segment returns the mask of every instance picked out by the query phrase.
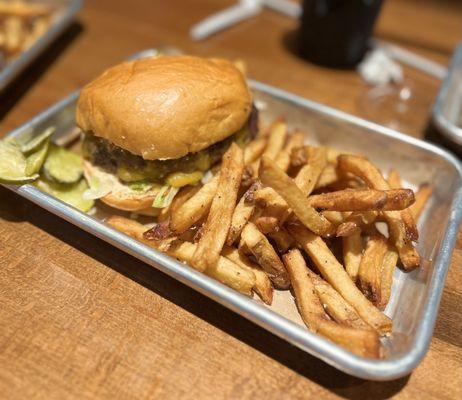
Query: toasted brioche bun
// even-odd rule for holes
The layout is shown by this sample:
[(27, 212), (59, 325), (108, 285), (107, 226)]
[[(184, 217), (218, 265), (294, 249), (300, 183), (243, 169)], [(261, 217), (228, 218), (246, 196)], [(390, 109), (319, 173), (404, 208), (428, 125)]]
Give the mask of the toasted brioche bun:
[[(156, 210), (152, 209), (152, 204), (159, 190), (157, 187), (153, 188), (147, 192), (141, 193), (133, 190), (120, 182), (114, 184), (114, 188), (111, 193), (99, 199), (110, 206), (122, 210), (136, 212), (145, 215), (156, 215)], [(84, 175), (87, 181), (90, 181), (92, 176), (95, 176), (101, 180), (104, 180), (104, 175), (112, 175), (87, 161), (84, 161)]]
[(93, 133), (134, 154), (149, 160), (180, 158), (190, 153), (199, 151), (230, 136), (243, 127), (247, 120), (251, 111), (252, 97), (243, 75), (231, 62), (220, 59), (207, 59), (189, 56), (163, 56), (156, 58), (147, 58), (126, 62), (109, 69), (83, 89), (78, 100), (76, 116), (77, 123), (83, 131)]

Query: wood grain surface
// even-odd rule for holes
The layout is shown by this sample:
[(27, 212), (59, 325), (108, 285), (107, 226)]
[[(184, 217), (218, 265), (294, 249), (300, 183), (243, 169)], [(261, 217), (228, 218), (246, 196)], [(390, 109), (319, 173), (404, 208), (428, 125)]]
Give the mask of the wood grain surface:
[[(161, 273), (78, 229), (0, 187), (0, 399), (94, 399), (211, 398), (249, 399), (312, 398), (383, 399), (393, 397), (404, 399), (462, 399), (462, 235), (458, 239), (442, 300), (438, 320), (429, 352), (420, 366), (409, 376), (387, 383), (370, 382), (348, 376), (299, 350)], [(232, 1), (88, 0), (76, 23), (0, 97), (0, 136), (87, 82), (105, 68), (142, 49), (163, 44), (174, 45), (192, 53), (245, 59), (251, 77), (367, 118), (359, 100), (369, 90), (355, 72), (330, 70), (312, 65), (296, 57), (293, 51), (296, 22), (270, 11), (203, 42), (193, 44), (186, 35), (191, 24)], [(462, 2), (455, 0), (387, 0), (376, 30), (378, 36), (395, 42), (442, 63), (447, 63), (453, 48), (462, 36)], [(405, 67), (406, 75), (415, 85), (418, 94), (411, 117), (405, 124), (407, 133), (421, 137), (426, 130), (431, 106), (439, 86), (439, 81)]]

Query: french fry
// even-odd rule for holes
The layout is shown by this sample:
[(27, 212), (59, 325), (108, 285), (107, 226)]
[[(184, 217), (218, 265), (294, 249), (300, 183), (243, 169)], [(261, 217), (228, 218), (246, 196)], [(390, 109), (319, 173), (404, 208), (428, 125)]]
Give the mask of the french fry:
[(344, 237), (352, 235), (361, 231), (361, 228), (371, 224), (375, 222), (379, 213), (375, 211), (368, 211), (366, 212), (352, 212), (349, 216), (345, 217), (345, 221), (337, 227), (336, 236), (339, 237)]
[(375, 358), (379, 357), (379, 353), (380, 345), (378, 336), (373, 330), (363, 330), (339, 325), (329, 319), (319, 299), (315, 286), (310, 277), (307, 271), (308, 269), (299, 250), (295, 249), (286, 254), (283, 258), (289, 274), (295, 295), (296, 303), (305, 324), (311, 331), (319, 333), (335, 343), (339, 344), (351, 351), (362, 356)]
[(413, 191), (409, 189), (402, 189), (398, 188), (396, 189), (388, 190), (384, 191), (387, 196), (387, 200), (383, 210), (387, 211), (400, 210), (404, 210), (412, 205), (415, 201), (415, 196)]
[(271, 282), (269, 278), (263, 270), (257, 265), (248, 259), (248, 257), (241, 253), (235, 247), (225, 246), (222, 251), (222, 255), (230, 260), (242, 268), (250, 271), (254, 273), (255, 277), (255, 284), (253, 289), (262, 300), (265, 304), (271, 305), (273, 298), (273, 288)]
[(318, 209), (334, 211), (362, 211), (385, 210), (401, 210), (410, 206), (414, 200), (414, 195), (411, 189), (397, 189), (384, 191), (369, 189), (345, 189), (342, 190), (315, 195), (308, 197), (311, 206)]
[[(398, 211), (383, 211), (383, 214), (388, 224), (391, 238), (399, 253), (400, 259), (405, 270), (412, 270), (420, 265), (420, 256), (412, 244), (411, 239), (416, 236), (409, 233), (415, 227), (405, 226), (402, 218), (402, 214)], [(389, 186), (378, 169), (364, 157), (341, 155), (338, 158), (339, 167), (343, 170), (355, 174), (365, 181), (370, 187), (379, 190), (388, 190)], [(416, 228), (414, 233), (417, 232)]]
[(398, 171), (393, 169), (390, 172), (387, 180), (390, 187), (396, 189), (404, 187), (402, 186), (400, 174), (399, 175)]
[(13, 2), (8, 2), (0, 1), (0, 17), (10, 17), (29, 18), (33, 18), (47, 15), (51, 13), (52, 9), (49, 5), (40, 3), (22, 2), (17, 1)]
[(244, 150), (244, 161), (245, 165), (249, 165), (255, 161), (262, 155), (267, 143), (266, 139), (265, 139), (259, 138), (261, 139), (256, 139), (252, 140), (248, 145), (247, 144)]
[(345, 153), (331, 147), (326, 147), (326, 149), (327, 161), (332, 164), (336, 165), (338, 156)]
[(230, 227), (228, 233), (226, 243), (230, 246), (238, 239), (240, 235), (242, 230), (247, 223), (250, 219), (254, 211), (254, 202), (249, 199), (250, 196), (253, 196), (253, 192), (256, 190), (256, 186), (254, 185), (250, 188), (249, 188), (239, 201), (234, 211), (232, 218)]
[(218, 187), (219, 175), (215, 175), (213, 179), (201, 187), (200, 190), (175, 210), (177, 211), (171, 215), (170, 224), (170, 229), (177, 234), (181, 234), (205, 216), (209, 211), (214, 196)]
[(361, 233), (357, 232), (349, 236), (342, 237), (343, 251), (343, 257), (345, 268), (347, 273), (350, 277), (353, 282), (356, 282), (361, 261), (363, 248)]
[(168, 221), (163, 221), (165, 222), (158, 222), (151, 228), (144, 233), (144, 238), (149, 240), (158, 241), (174, 237), (176, 236), (173, 233), (170, 229)]
[(410, 211), (416, 221), (419, 220), (419, 219), (426, 204), (431, 195), (433, 190), (432, 187), (426, 184), (427, 185), (422, 185), (417, 192), (415, 196), (415, 202), (410, 207)]
[(348, 212), (344, 212), (344, 213), (336, 211), (324, 211), (320, 213), (333, 224), (337, 226), (345, 222), (345, 220), (350, 213)]
[(168, 238), (164, 240), (159, 240), (155, 241), (146, 239), (144, 235), (146, 228), (144, 225), (138, 222), (131, 219), (119, 216), (111, 216), (104, 221), (109, 225), (118, 230), (128, 235), (149, 246), (157, 249), (164, 252), (168, 251), (172, 244), (177, 238)]
[(261, 232), (266, 235), (271, 233), (276, 232), (279, 230), (279, 221), (276, 217), (268, 216), (259, 216), (261, 217), (256, 218), (254, 222), (257, 227), (260, 231)]
[(288, 229), (314, 262), (324, 278), (330, 283), (349, 304), (354, 307), (363, 320), (376, 330), (379, 334), (386, 334), (390, 332), (392, 328), (392, 323), (390, 319), (382, 313), (363, 295), (350, 278), (342, 266), (337, 260), (321, 237), (317, 236), (301, 225), (290, 225)]
[(389, 243), (388, 248), (383, 260), (381, 280), (381, 286), (380, 301), (377, 306), (380, 310), (384, 310), (389, 301), (391, 294), (393, 278), (394, 271), (398, 262), (399, 255), (395, 249)]
[[(205, 273), (209, 276), (234, 289), (246, 295), (250, 296), (255, 285), (256, 278), (254, 272), (242, 268), (227, 258), (220, 256), (214, 268), (208, 269)], [(172, 246), (168, 253), (168, 254), (187, 264), (196, 269), (197, 269), (194, 263), (194, 255), (197, 247), (195, 244), (187, 242), (183, 242)]]
[(193, 262), (199, 270), (212, 269), (214, 268), (220, 256), (221, 251), (226, 240), (236, 204), (238, 192), (244, 167), (244, 158), (242, 149), (237, 145), (234, 142), (225, 154), (224, 154), (216, 193), (211, 205), (209, 214), (203, 228), (202, 235), (198, 243)]
[(255, 258), (257, 262), (267, 274), (277, 289), (287, 289), (290, 284), (289, 278), (286, 270), (282, 262), (274, 249), (265, 236), (259, 231), (255, 225), (249, 222), (244, 228), (241, 234), (240, 248), (245, 248), (249, 250)]
[(362, 211), (379, 210), (383, 208), (387, 201), (387, 196), (384, 191), (372, 190), (362, 190), (346, 189), (339, 191), (325, 193), (308, 197), (308, 202), (312, 207), (323, 210), (336, 211)]
[[(267, 143), (264, 151), (262, 155), (274, 160), (282, 149), (284, 145), (287, 135), (287, 124), (282, 120), (278, 120), (280, 121), (276, 121), (270, 126), (269, 131)], [(253, 177), (256, 177), (259, 170), (260, 160), (258, 159), (252, 163), (250, 167)]]
[(270, 135), (271, 133), (278, 124), (285, 123), (285, 119), (283, 117), (279, 117), (279, 118), (274, 119), (271, 124), (263, 129), (259, 129), (259, 130), (257, 134), (257, 139), (264, 138), (262, 139), (267, 139)]
[(7, 53), (13, 54), (18, 52), (21, 50), (22, 44), (25, 38), (26, 34), (23, 21), (22, 19), (16, 16), (10, 16), (5, 19), (4, 23), (5, 43), (4, 45), (6, 49)]
[(308, 270), (308, 274), (312, 281), (323, 306), (329, 316), (338, 323), (349, 327), (367, 330), (373, 329), (365, 322), (361, 318), (354, 308), (348, 303), (342, 297), (330, 284), (309, 269)]
[(315, 189), (318, 189), (323, 188), (329, 186), (333, 184), (341, 179), (337, 171), (336, 165), (328, 163), (323, 170), (318, 179), (315, 186)]
[(358, 284), (364, 294), (373, 304), (377, 306), (381, 303), (382, 281), (382, 268), (385, 256), (388, 249), (387, 239), (381, 235), (374, 235), (369, 238), (363, 255), (361, 261), (358, 272)]
[(263, 155), (261, 163), (259, 174), (260, 179), (263, 184), (268, 186), (275, 190), (286, 202), (300, 221), (306, 226), (314, 232), (320, 235), (328, 235), (332, 230), (332, 225), (329, 221), (310, 206), (307, 199), (302, 192), (297, 186), (294, 181), (275, 165), (274, 161), (264, 156)]
[[(170, 226), (173, 232), (181, 233), (185, 231), (206, 215), (209, 210), (218, 185), (219, 173), (213, 179), (201, 187), (202, 188), (183, 204), (177, 208), (171, 219)], [(257, 160), (262, 153), (266, 145), (266, 139), (255, 139), (246, 146), (244, 153), (244, 162), (246, 166)]]
[(162, 209), (161, 210), (157, 218), (157, 222), (161, 223), (169, 220), (170, 216), (183, 204), (199, 191), (201, 187), (198, 185), (194, 186), (188, 185), (189, 186), (182, 187), (174, 198), (172, 202), (169, 206)]
[(376, 332), (372, 330), (363, 330), (340, 325), (331, 321), (322, 321), (318, 328), (319, 333), (332, 341), (358, 355), (370, 358), (380, 358), (380, 343), (379, 338)]
[(310, 195), (319, 180), (322, 173), (326, 166), (327, 158), (326, 153), (326, 149), (322, 147), (318, 148), (307, 146), (305, 149), (307, 153), (307, 164), (302, 167), (295, 178), (295, 182), (296, 184), (304, 194), (306, 196)]
[(286, 253), (289, 249), (295, 245), (295, 242), (291, 235), (284, 229), (281, 227), (278, 231), (268, 234), (268, 236), (275, 244), (277, 248), (280, 253)]
[(276, 155), (275, 161), (279, 168), (286, 172), (289, 168), (291, 163), (290, 162), (291, 153), (294, 148), (302, 147), (304, 141), (305, 135), (300, 132), (296, 132), (289, 136), (287, 143), (281, 151)]
[(287, 124), (283, 121), (277, 121), (271, 129), (269, 134), (268, 139), (267, 145), (262, 155), (274, 160), (283, 147), (287, 136)]
[(409, 209), (405, 209), (400, 211), (399, 211), (404, 225), (406, 237), (410, 240), (413, 241), (418, 241), (418, 231), (416, 223), (410, 210)]
[(265, 187), (257, 189), (254, 193), (253, 198), (256, 203), (263, 207), (273, 209), (271, 210), (278, 210), (271, 213), (281, 215), (287, 213), (289, 207), (286, 201), (276, 192), (270, 187)]
[[(418, 232), (414, 217), (413, 216), (411, 211), (406, 209), (409, 206), (414, 202), (414, 197), (413, 200), (407, 207), (401, 207), (401, 217), (406, 229), (406, 235), (413, 241), (418, 241)], [(388, 183), (391, 188), (397, 189), (402, 187), (400, 175), (396, 170), (392, 170), (389, 175), (388, 179)]]
[(318, 326), (321, 320), (329, 320), (317, 294), (313, 283), (307, 272), (308, 269), (302, 255), (298, 249), (293, 249), (283, 256), (283, 260), (289, 275), (298, 308), (301, 316), (307, 327), (313, 332), (318, 332)]

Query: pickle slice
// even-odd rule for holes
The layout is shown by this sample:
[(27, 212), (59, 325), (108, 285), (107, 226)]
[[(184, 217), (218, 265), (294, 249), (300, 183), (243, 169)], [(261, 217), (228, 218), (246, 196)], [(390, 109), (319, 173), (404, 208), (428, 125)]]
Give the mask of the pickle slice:
[(48, 140), (44, 141), (37, 147), (35, 151), (29, 155), (26, 159), (26, 167), (25, 171), (27, 176), (35, 174), (39, 172), (42, 166), (45, 161), (48, 151), (49, 145), (49, 141)]
[(20, 148), (14, 140), (9, 139), (7, 140), (0, 140), (0, 181), (8, 183), (12, 183), (19, 184), (27, 182), (35, 178), (33, 177), (27, 177), (26, 170), (26, 159), (22, 153)]
[(66, 184), (74, 183), (80, 180), (83, 174), (83, 160), (81, 156), (64, 148), (52, 144), (50, 148), (45, 162), (43, 166), (46, 177), (50, 180), (53, 180), (59, 183), (68, 183)]
[(35, 152), (42, 144), (43, 143), (48, 140), (55, 131), (55, 127), (49, 127), (43, 132), (37, 136), (33, 138), (26, 143), (21, 145), (21, 151), (24, 153), (28, 153), (33, 151)]
[(84, 178), (77, 182), (70, 184), (63, 184), (49, 180), (44, 177), (40, 177), (34, 184), (37, 188), (78, 209), (84, 212), (89, 211), (94, 205), (94, 201), (90, 199), (83, 199), (83, 193), (89, 188)]

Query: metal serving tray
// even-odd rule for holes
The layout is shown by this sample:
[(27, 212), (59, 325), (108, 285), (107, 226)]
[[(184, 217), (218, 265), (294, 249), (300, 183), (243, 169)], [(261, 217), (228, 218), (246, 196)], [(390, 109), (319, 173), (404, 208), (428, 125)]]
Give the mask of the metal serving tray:
[(66, 27), (69, 26), (77, 13), (83, 5), (83, 0), (40, 0), (41, 3), (56, 5), (60, 7), (54, 20), (47, 32), (46, 32), (27, 50), (12, 61), (7, 63), (3, 69), (0, 69), (0, 92), (5, 89), (8, 84), (16, 77), (43, 52), (48, 45), (57, 38), (58, 35), (63, 32)]
[(462, 44), (458, 44), (449, 67), (448, 73), (444, 79), (437, 97), (433, 110), (433, 120), (436, 126), (441, 133), (456, 146), (459, 151), (462, 150)]
[[(249, 81), (264, 120), (270, 120), (283, 114), (291, 127), (302, 128), (307, 134), (307, 141), (332, 146), (342, 150), (366, 154), (383, 169), (397, 168), (406, 182), (415, 187), (424, 182), (429, 182), (434, 186), (434, 190), (420, 222), (421, 238), (418, 247), (424, 260), (422, 267), (410, 273), (395, 272), (392, 298), (385, 312), (394, 319), (393, 335), (382, 342), (388, 352), (386, 358), (378, 360), (359, 357), (319, 336), (308, 331), (301, 322), (292, 303), (292, 310), (281, 306), (281, 296), (290, 296), (289, 292), (276, 292), (275, 303), (273, 307), (267, 307), (257, 300), (248, 298), (187, 266), (113, 229), (104, 223), (101, 217), (87, 215), (29, 185), (6, 187), (92, 234), (162, 271), (305, 351), (350, 374), (363, 378), (377, 380), (390, 380), (407, 374), (417, 366), (427, 351), (432, 334), (442, 291), (462, 214), (462, 166), (451, 154), (433, 145), (255, 81)], [(74, 113), (78, 93), (76, 92), (34, 118), (9, 134), (12, 138), (39, 132), (51, 125), (57, 128), (55, 139), (63, 138), (75, 128)], [(146, 51), (137, 55), (148, 55), (153, 53)]]

